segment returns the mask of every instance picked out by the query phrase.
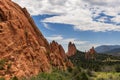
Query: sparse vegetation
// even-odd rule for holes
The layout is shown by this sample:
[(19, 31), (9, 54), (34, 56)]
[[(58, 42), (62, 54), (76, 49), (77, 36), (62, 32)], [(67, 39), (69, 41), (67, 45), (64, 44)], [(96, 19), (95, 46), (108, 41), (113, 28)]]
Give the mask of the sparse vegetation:
[[(52, 72), (50, 73), (44, 73), (44, 72), (39, 74), (36, 76), (34, 76), (28, 79), (27, 77), (27, 79), (25, 78), (19, 80), (23, 80), (120, 80), (120, 61), (119, 63), (120, 58), (118, 57), (113, 56), (104, 54), (101, 54), (96, 56), (96, 60), (85, 60), (84, 55), (84, 53), (78, 51), (75, 55), (69, 58), (74, 64), (76, 66), (73, 68), (68, 68), (68, 70), (64, 71), (59, 70), (54, 67), (53, 68)], [(10, 80), (18, 80), (18, 79), (19, 78), (15, 77)]]
[(6, 60), (5, 59), (1, 59), (0, 62), (0, 70), (3, 70), (4, 68), (4, 67)]
[[(79, 67), (80, 66), (85, 69), (88, 69), (92, 71), (97, 71), (97, 72), (101, 71), (106, 72), (115, 72), (115, 71), (119, 72), (120, 68), (120, 57), (113, 56), (111, 55), (101, 54), (97, 54), (96, 56), (96, 60), (87, 60), (83, 57), (85, 57), (84, 53), (82, 53), (78, 51), (79, 52), (75, 53), (77, 54), (71, 57), (70, 56), (71, 61), (75, 64), (74, 65)], [(109, 57), (109, 61), (108, 59)]]
[(18, 80), (18, 79), (15, 75), (14, 77), (9, 80)]
[(0, 78), (0, 80), (5, 80), (5, 78)]
[(94, 80), (120, 80), (120, 73), (112, 72), (97, 72), (95, 73), (96, 77), (94, 77)]
[[(39, 74), (36, 76), (34, 76), (30, 78), (27, 79), (25, 78), (19, 80), (89, 80), (89, 76), (86, 71), (80, 68), (81, 69), (77, 68), (73, 68), (70, 73), (68, 70), (64, 71), (59, 70), (55, 68), (54, 68), (52, 72), (50, 73), (44, 73), (44, 72)], [(10, 80), (18, 80), (17, 77), (15, 77)]]

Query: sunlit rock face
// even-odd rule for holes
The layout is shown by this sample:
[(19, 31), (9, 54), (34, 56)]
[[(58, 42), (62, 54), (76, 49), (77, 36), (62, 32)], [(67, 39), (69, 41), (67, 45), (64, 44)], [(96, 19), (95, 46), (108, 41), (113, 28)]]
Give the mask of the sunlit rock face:
[(50, 45), (36, 26), (33, 20), (30, 15), (25, 8), (21, 8), (18, 4), (15, 3), (10, 0), (0, 0), (0, 77), (4, 77), (7, 80), (11, 79), (10, 78), (15, 76), (19, 78), (24, 77), (28, 77), (36, 75), (41, 72), (50, 72), (52, 67), (55, 67), (62, 70), (66, 70), (69, 67), (73, 67), (73, 65), (69, 59), (68, 59), (62, 46), (57, 43), (54, 40)]
[(49, 45), (47, 41), (38, 29), (35, 24), (30, 15), (25, 8), (22, 8), (18, 5), (10, 0), (0, 0), (0, 61), (2, 61), (5, 63), (0, 63), (0, 67), (1, 65), (2, 67), (0, 70), (0, 77), (5, 77), (6, 79), (6, 80), (13, 76), (22, 77), (29, 77), (33, 75), (37, 75), (40, 72), (49, 72), (50, 70), (50, 64), (46, 54), (49, 49)]
[(71, 56), (75, 55), (75, 54), (77, 51), (75, 44), (71, 42), (69, 42), (68, 47), (68, 49), (67, 56)]

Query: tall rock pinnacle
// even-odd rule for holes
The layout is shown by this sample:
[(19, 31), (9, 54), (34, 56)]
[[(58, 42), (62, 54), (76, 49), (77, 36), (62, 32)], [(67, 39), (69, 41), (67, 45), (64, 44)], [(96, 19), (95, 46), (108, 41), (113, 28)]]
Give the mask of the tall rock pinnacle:
[(89, 51), (85, 53), (85, 59), (89, 60), (90, 59), (94, 59), (95, 61), (96, 57), (96, 52), (93, 46)]
[(67, 55), (70, 56), (74, 55), (75, 54), (77, 50), (75, 44), (71, 42), (69, 42), (68, 46), (68, 50)]

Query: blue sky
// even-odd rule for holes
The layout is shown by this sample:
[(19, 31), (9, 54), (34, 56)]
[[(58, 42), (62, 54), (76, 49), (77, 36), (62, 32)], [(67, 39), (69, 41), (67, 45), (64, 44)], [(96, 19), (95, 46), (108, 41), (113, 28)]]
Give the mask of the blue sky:
[(116, 0), (34, 0), (34, 2), (31, 0), (27, 1), (23, 0), (12, 0), (14, 1), (21, 5), (22, 7), (26, 7), (30, 13), (34, 20), (36, 24), (39, 28), (40, 30), (50, 43), (52, 40), (56, 40), (59, 43), (63, 45), (64, 49), (67, 50), (67, 46), (69, 41), (70, 41), (74, 42), (79, 50), (83, 51), (87, 50), (93, 46), (106, 45), (120, 45), (120, 36), (119, 38), (120, 32), (120, 1)]

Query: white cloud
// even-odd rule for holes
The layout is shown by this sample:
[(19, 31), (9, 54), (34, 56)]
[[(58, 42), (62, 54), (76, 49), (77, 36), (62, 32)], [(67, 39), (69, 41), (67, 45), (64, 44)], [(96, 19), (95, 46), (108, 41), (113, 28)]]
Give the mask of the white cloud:
[(35, 1), (31, 0), (11, 0), (17, 3), (23, 7), (26, 7), (31, 14), (32, 15), (47, 14), (59, 14), (64, 13), (63, 8), (64, 10), (64, 6), (60, 6), (64, 4), (65, 4), (66, 0), (53, 0), (55, 1), (51, 0), (33, 0)]
[(62, 40), (64, 38), (60, 35), (52, 35), (54, 36), (46, 37), (46, 38), (51, 41), (53, 40), (57, 41), (58, 40)]
[(116, 0), (83, 0), (85, 1), (91, 4), (91, 5), (102, 6), (111, 6), (109, 7), (119, 5), (120, 1)]
[(113, 18), (112, 17), (112, 21), (116, 23), (120, 23), (120, 15), (117, 16)]
[(112, 21), (117, 22), (119, 22), (118, 14), (120, 13), (120, 1), (116, 0), (33, 0), (35, 1), (29, 0), (12, 0), (18, 3), (22, 6), (27, 7), (28, 11), (32, 14), (30, 15), (35, 15), (50, 14), (54, 14), (59, 16), (55, 16), (48, 18), (45, 19), (41, 22), (58, 23), (69, 24), (73, 25), (74, 29), (80, 30), (84, 31), (89, 30), (97, 32), (100, 31), (120, 31), (120, 26), (112, 24), (104, 23), (105, 18), (102, 18), (100, 22), (93, 21), (92, 17), (97, 17), (99, 14), (100, 13), (104, 11), (104, 13), (111, 16), (115, 16), (113, 20), (112, 18)]
[(43, 23), (43, 24), (46, 29), (53, 30), (47, 23)]
[(116, 31), (120, 31), (120, 26), (112, 25), (113, 24), (108, 24), (101, 22), (103, 23), (99, 22), (96, 22), (89, 19), (91, 18), (84, 18), (86, 19), (81, 18), (75, 19), (77, 18), (73, 18), (76, 16), (71, 16), (71, 17), (67, 15), (68, 16), (55, 16), (50, 18), (46, 18), (43, 22), (58, 23), (69, 24), (74, 25), (74, 29), (85, 31), (89, 30), (97, 32), (98, 31), (104, 31), (102, 32), (107, 31), (113, 31), (111, 30)]
[(51, 36), (47, 37), (49, 36), (46, 37), (50, 42), (54, 40), (58, 42), (59, 43), (64, 44), (68, 44), (70, 41), (75, 43), (76, 44), (80, 44), (78, 45), (83, 44), (85, 44), (89, 42), (87, 41), (78, 40), (74, 38), (64, 38), (63, 36), (59, 35), (53, 35)]
[(78, 50), (86, 52), (84, 51), (87, 51), (93, 47), (101, 46), (98, 44), (94, 44), (89, 42), (89, 43), (82, 45), (76, 45), (78, 49)]

